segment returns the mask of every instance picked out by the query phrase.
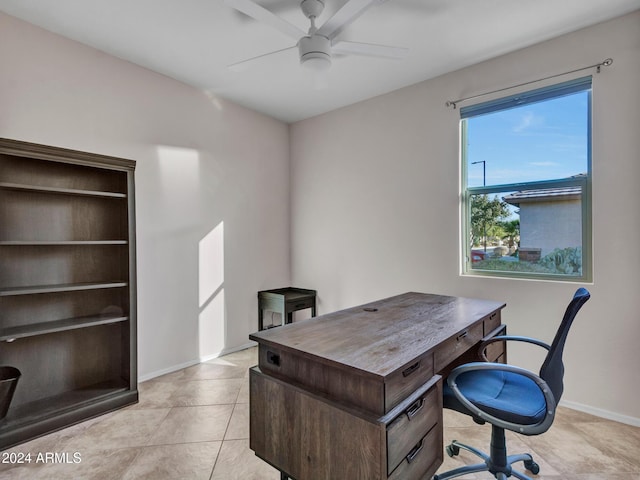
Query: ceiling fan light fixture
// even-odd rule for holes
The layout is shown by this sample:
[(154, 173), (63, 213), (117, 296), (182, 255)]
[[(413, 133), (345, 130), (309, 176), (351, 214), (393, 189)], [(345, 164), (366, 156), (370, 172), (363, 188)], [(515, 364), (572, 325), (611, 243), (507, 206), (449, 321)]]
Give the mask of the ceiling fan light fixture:
[(302, 60), (302, 70), (305, 71), (312, 85), (315, 90), (324, 90), (328, 88), (329, 83), (328, 78), (331, 65), (331, 60), (328, 56), (321, 55), (310, 56)]
[(331, 65), (331, 42), (325, 37), (317, 35), (302, 37), (298, 44), (301, 65), (306, 68), (316, 71), (325, 71), (329, 69)]
[(331, 58), (324, 54), (318, 52), (314, 52), (305, 56), (301, 60), (301, 65), (305, 68), (317, 72), (324, 72), (329, 70), (331, 66)]

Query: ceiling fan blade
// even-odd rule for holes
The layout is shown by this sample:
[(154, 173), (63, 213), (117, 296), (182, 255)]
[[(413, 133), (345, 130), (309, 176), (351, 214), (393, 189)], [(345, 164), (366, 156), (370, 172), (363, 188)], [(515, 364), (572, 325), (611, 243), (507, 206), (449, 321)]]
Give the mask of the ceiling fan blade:
[(317, 34), (324, 36), (330, 39), (334, 38), (345, 28), (361, 15), (370, 7), (375, 4), (379, 4), (380, 0), (350, 0), (318, 29)]
[(373, 44), (356, 42), (341, 41), (332, 46), (332, 53), (345, 54), (354, 54), (358, 55), (396, 59), (401, 59), (406, 57), (409, 52), (409, 48)]
[(247, 59), (228, 65), (229, 69), (235, 72), (239, 72), (243, 71), (247, 68), (252, 64), (259, 61), (264, 58), (267, 57), (284, 52), (295, 49), (297, 49), (297, 46), (293, 46), (264, 54), (254, 57)]
[(284, 34), (298, 40), (302, 37), (308, 35), (304, 31), (274, 14), (251, 0), (225, 0), (225, 3), (231, 7), (249, 16), (278, 30)]

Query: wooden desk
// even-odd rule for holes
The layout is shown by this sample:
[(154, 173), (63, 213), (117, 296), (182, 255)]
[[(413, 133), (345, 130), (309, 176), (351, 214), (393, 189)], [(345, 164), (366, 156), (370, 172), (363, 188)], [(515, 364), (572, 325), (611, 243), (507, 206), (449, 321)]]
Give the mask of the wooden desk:
[[(250, 446), (258, 456), (295, 480), (377, 479), (414, 480), (430, 478), (443, 461), (442, 425), (442, 376), (457, 364), (476, 359), (475, 352), (479, 342), (502, 331), (500, 313), (505, 304), (491, 301), (416, 293), (405, 294), (249, 335), (259, 343), (259, 365), (250, 370)], [(492, 361), (504, 358), (504, 345), (491, 351)]]

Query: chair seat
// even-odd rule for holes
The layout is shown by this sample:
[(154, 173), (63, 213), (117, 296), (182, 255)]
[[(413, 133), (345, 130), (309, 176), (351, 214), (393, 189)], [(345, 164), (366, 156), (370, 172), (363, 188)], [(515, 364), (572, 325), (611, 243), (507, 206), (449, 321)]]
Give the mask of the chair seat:
[[(485, 370), (463, 372), (456, 380), (459, 389), (466, 398), (480, 409), (502, 420), (522, 425), (533, 425), (543, 421), (546, 413), (546, 404), (544, 396), (537, 384), (529, 378), (512, 372)], [(445, 383), (444, 390), (444, 407), (475, 417), (455, 396), (452, 389)]]

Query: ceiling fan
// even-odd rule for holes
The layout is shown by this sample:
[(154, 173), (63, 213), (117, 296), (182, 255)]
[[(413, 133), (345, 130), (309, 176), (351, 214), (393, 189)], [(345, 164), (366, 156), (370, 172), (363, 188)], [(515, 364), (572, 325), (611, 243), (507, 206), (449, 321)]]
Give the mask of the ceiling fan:
[(316, 27), (315, 20), (324, 10), (324, 0), (301, 0), (300, 8), (311, 24), (307, 33), (258, 4), (251, 0), (225, 0), (226, 4), (239, 11), (251, 17), (276, 29), (297, 41), (296, 45), (287, 48), (234, 63), (228, 67), (237, 70), (258, 59), (288, 50), (298, 48), (301, 65), (317, 72), (327, 71), (331, 65), (333, 54), (351, 54), (396, 59), (404, 58), (408, 52), (407, 48), (347, 41), (336, 41), (336, 37), (349, 25), (366, 11), (370, 6), (381, 4), (388, 0), (349, 0), (330, 18), (320, 27)]

